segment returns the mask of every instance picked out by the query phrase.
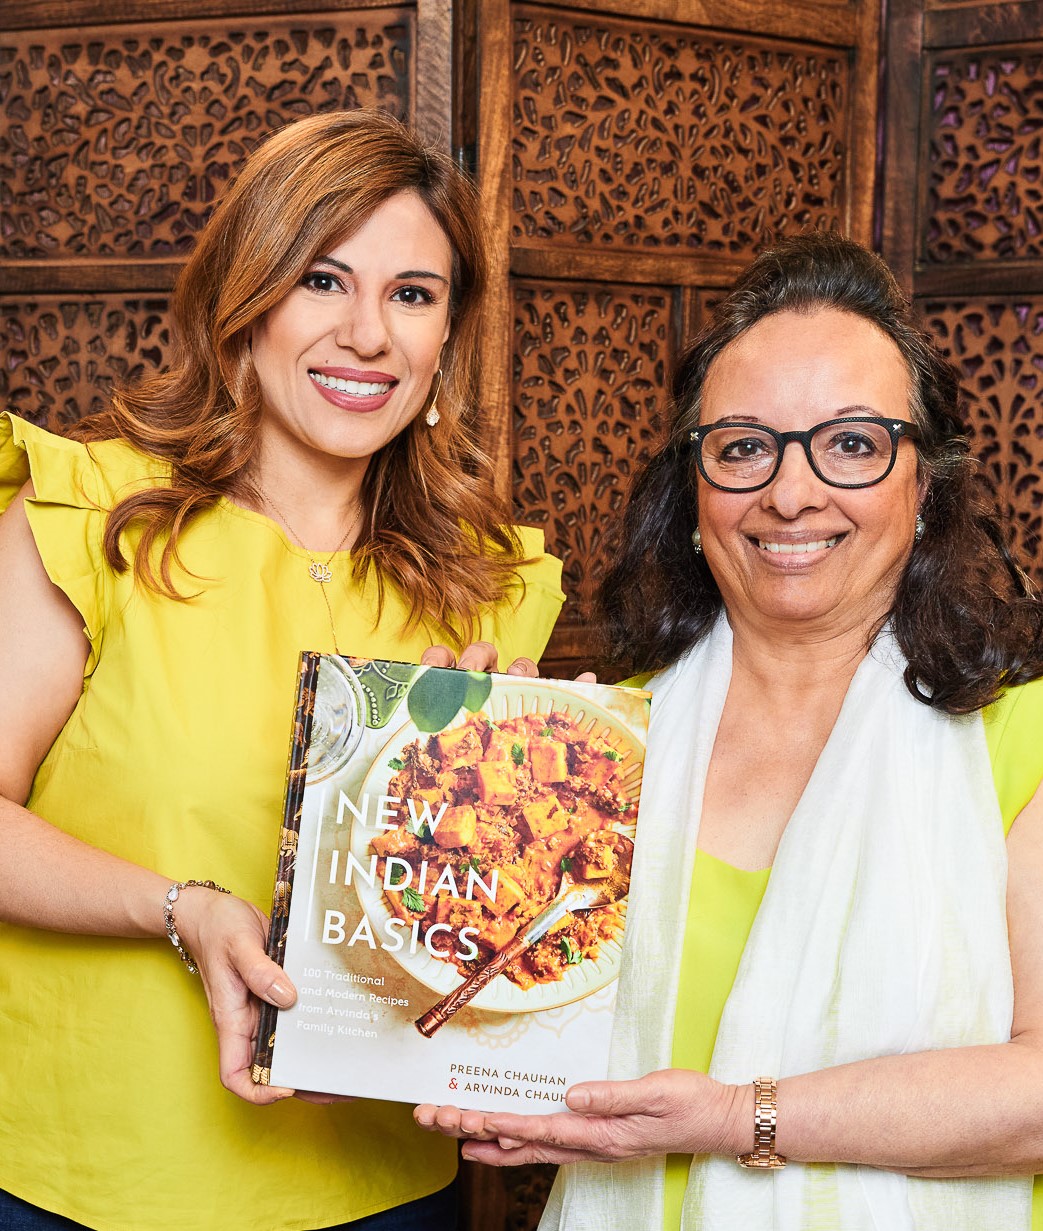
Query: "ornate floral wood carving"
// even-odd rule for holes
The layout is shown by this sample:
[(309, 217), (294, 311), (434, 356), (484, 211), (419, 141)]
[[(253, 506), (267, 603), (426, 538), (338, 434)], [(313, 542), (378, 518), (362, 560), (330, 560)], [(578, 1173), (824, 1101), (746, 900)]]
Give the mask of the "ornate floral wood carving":
[(923, 256), (931, 261), (1014, 259), (1043, 259), (1043, 43), (936, 55), (930, 67), (931, 108), (927, 140), (927, 202), (923, 232)]
[(530, 246), (576, 245), (749, 254), (786, 228), (839, 226), (843, 221), (847, 118), (852, 96), (847, 57), (827, 50), (756, 39), (717, 36), (682, 26), (642, 23), (519, 5), (514, 7), (513, 238)]
[(161, 257), (185, 254), (235, 168), (266, 133), (298, 115), (362, 105), (380, 105), (403, 117), (409, 112), (409, 64), (415, 39), (413, 10), (395, 8), (333, 15), (174, 23), (18, 32), (7, 36), (0, 58), (0, 106), (6, 121), (0, 136), (0, 160), (9, 170), (0, 188), (0, 236), (8, 258)]
[(606, 538), (623, 506), (630, 479), (661, 438), (663, 394), (673, 351), (673, 300), (671, 291), (656, 288), (517, 281), (513, 288), (513, 334), (514, 497), (517, 520), (544, 528), (549, 548), (564, 560), (564, 589), (569, 597), (560, 624), (584, 627), (590, 623), (592, 597), (603, 572)]
[(943, 348), (959, 366), (965, 388), (969, 391), (968, 422), (973, 452), (981, 461), (998, 496), (1000, 507), (1013, 526), (1013, 542), (1020, 560), (1043, 582), (1043, 309), (1043, 296), (936, 302), (922, 304), (929, 327)]
[(44, 296), (0, 302), (0, 351), (6, 358), (0, 370), (0, 405), (54, 431), (107, 405), (113, 381), (132, 379), (169, 361), (170, 341), (167, 298), (108, 294), (80, 298)]

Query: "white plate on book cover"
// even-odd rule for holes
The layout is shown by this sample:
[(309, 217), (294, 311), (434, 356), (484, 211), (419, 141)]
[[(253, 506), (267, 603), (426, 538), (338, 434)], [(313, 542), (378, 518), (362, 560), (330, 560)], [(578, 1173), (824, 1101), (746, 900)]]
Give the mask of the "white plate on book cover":
[[(581, 692), (551, 681), (497, 678), (491, 695), (481, 711), (497, 722), (531, 713), (563, 712), (585, 732), (601, 736), (623, 756), (625, 767), (622, 777), (623, 789), (629, 798), (636, 799), (643, 769), (644, 745), (621, 719)], [(507, 1013), (541, 1011), (566, 1005), (599, 991), (618, 976), (622, 950), (619, 938), (600, 941), (598, 960), (587, 959), (564, 970), (563, 979), (524, 990), (502, 974), (470, 1001), (475, 1008)], [(412, 976), (435, 992), (432, 1003), (464, 982), (462, 974), (450, 963), (431, 956), (423, 946), (413, 955), (404, 950), (390, 953)], [(358, 794), (387, 795), (389, 782), (396, 772), (387, 763), (415, 740), (430, 738), (410, 721), (397, 729), (377, 756)], [(376, 931), (394, 916), (387, 905), (379, 882), (371, 886), (359, 877), (355, 882), (361, 904)], [(355, 822), (352, 827), (350, 850), (361, 863), (368, 864), (374, 831)], [(463, 725), (472, 714), (464, 709), (447, 729)], [(636, 826), (632, 823), (613, 826), (633, 838)]]

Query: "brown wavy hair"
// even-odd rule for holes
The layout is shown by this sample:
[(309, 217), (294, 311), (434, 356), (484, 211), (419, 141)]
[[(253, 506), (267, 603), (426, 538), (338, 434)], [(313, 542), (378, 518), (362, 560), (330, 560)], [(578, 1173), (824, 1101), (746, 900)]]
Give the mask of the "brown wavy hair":
[(888, 618), (907, 661), (905, 685), (917, 700), (950, 714), (973, 712), (994, 701), (1002, 689), (1043, 676), (1043, 602), (1011, 555), (993, 500), (970, 453), (961, 417), (959, 374), (917, 322), (912, 307), (883, 261), (860, 245), (836, 234), (820, 232), (791, 237), (760, 255), (741, 276), (679, 361), (673, 384), (673, 413), (669, 437), (636, 482), (625, 514), (619, 552), (601, 587), (599, 600), (610, 660), (630, 670), (651, 671), (668, 666), (707, 634), (724, 604), (704, 556), (693, 553), (691, 536), (698, 523), (698, 476), (689, 434), (699, 422), (704, 381), (716, 356), (757, 322), (779, 311), (810, 313), (824, 307), (852, 313), (872, 323), (896, 344), (910, 376), (910, 416), (922, 435), (916, 445), (920, 477), (927, 487), (920, 511), (926, 525), (904, 568)]
[(315, 259), (355, 232), (383, 202), (403, 190), (418, 194), (440, 225), (453, 250), (449, 337), (442, 354), (443, 380), (437, 401), (442, 420), (432, 429), (415, 420), (371, 458), (362, 486), (363, 520), (352, 560), (357, 582), (374, 569), (382, 612), (388, 584), (406, 597), (409, 630), (424, 622), (458, 647), (473, 636), (480, 608), (496, 601), (515, 578), (521, 552), (505, 505), (495, 495), (490, 463), (480, 445), (476, 342), (487, 275), (478, 197), (470, 182), (445, 154), (424, 145), (412, 131), (385, 113), (361, 110), (311, 115), (274, 132), (251, 156), (209, 221), (176, 285), (172, 307), (176, 343), (170, 368), (115, 391), (109, 410), (84, 420), (69, 433), (84, 441), (119, 438), (171, 466), (170, 483), (139, 491), (121, 500), (108, 515), (104, 541), (105, 557), (115, 571), (127, 570), (122, 537), (133, 526), (141, 532), (132, 556), (135, 574), (146, 587), (172, 598), (184, 598), (173, 582), (180, 533), (190, 520), (223, 496), (259, 496), (249, 477), (258, 446), (262, 394), (248, 347), (252, 327), (297, 285)]

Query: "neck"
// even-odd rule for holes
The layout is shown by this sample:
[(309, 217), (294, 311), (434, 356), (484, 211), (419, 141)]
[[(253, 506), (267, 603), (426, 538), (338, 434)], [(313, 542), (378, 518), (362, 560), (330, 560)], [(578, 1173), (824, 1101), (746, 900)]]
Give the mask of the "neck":
[(811, 624), (796, 620), (792, 625), (762, 620), (743, 612), (728, 610), (728, 616), (733, 635), (733, 671), (742, 673), (767, 695), (805, 697), (815, 693), (844, 694), (872, 639), (874, 626), (860, 621), (847, 623), (839, 621)]
[(320, 553), (349, 548), (357, 536), (360, 523), (361, 489), (368, 459), (319, 458), (314, 465), (302, 466), (298, 458), (288, 459), (262, 454), (250, 475), (256, 498), (248, 502), (255, 510), (281, 523), (303, 549)]

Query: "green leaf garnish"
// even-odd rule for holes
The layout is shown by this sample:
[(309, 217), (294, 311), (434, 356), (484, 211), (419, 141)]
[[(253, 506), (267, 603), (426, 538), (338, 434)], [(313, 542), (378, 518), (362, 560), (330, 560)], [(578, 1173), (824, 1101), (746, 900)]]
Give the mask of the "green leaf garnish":
[(514, 764), (521, 766), (524, 762), (524, 750), (521, 744), (517, 743), (513, 743), (511, 751), (511, 756)]
[(394, 770), (399, 771), (405, 768), (405, 764), (404, 761), (397, 757), (391, 757), (388, 762), (388, 766)]
[(561, 871), (564, 873), (571, 872), (572, 862), (571, 857), (566, 856), (561, 858), (560, 865)]
[(560, 948), (566, 960), (566, 965), (577, 965), (583, 961), (583, 953), (573, 943), (568, 937), (563, 937), (560, 942)]
[(548, 726), (542, 729), (539, 733), (541, 737), (550, 737), (555, 734), (554, 729)]
[(392, 870), (389, 880), (390, 885), (395, 886), (405, 879), (405, 871), (401, 867), (395, 866)]
[(622, 761), (622, 755), (613, 749), (609, 749), (604, 752), (604, 756), (608, 759), (617, 762)]
[(422, 895), (411, 887), (407, 886), (402, 892), (403, 903), (408, 911), (419, 913), (425, 912), (426, 908)]

